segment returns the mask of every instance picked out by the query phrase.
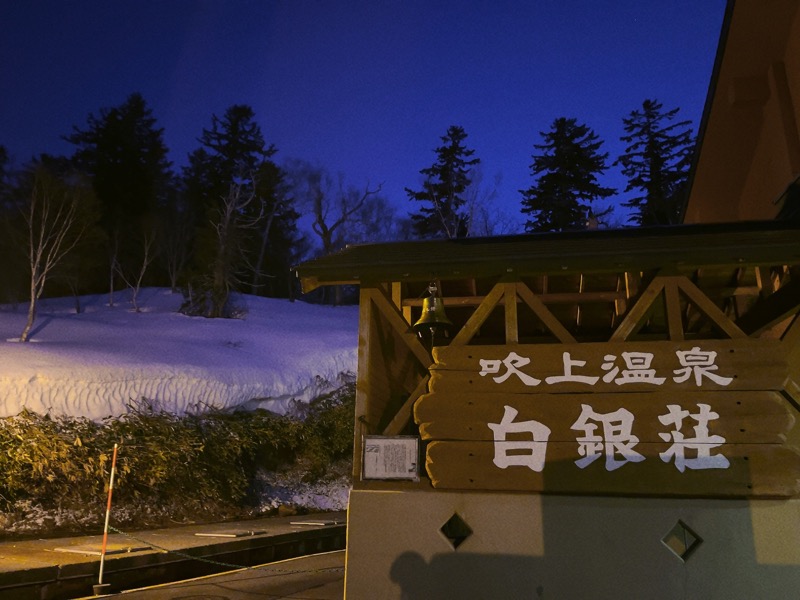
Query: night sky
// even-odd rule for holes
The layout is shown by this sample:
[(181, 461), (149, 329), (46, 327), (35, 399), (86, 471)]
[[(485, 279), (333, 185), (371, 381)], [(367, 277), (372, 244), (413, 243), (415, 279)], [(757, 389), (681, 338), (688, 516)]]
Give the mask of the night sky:
[[(450, 124), (463, 126), (468, 134), (466, 143), (482, 161), (483, 179), (491, 187), (498, 173), (502, 178), (498, 191), (504, 210), (519, 220), (519, 189), (531, 186), (530, 165), (534, 145), (557, 117), (573, 117), (593, 128), (605, 141), (610, 163), (622, 150), (622, 118), (648, 98), (655, 98), (698, 126), (709, 83), (726, 0), (520, 0), (516, 1), (350, 0), (195, 0), (0, 0), (0, 143), (6, 146), (17, 166), (41, 152), (70, 154), (73, 146), (59, 139), (104, 107), (120, 105), (131, 92), (140, 92), (153, 110), (176, 167), (184, 164), (203, 128), (233, 104), (251, 104), (267, 141), (277, 146), (276, 162), (297, 158), (314, 161), (359, 187), (384, 182), (384, 194), (404, 211), (415, 209), (402, 188), (420, 188), (419, 170), (435, 162), (434, 150)], [(624, 189), (625, 182), (615, 166), (600, 183)]]

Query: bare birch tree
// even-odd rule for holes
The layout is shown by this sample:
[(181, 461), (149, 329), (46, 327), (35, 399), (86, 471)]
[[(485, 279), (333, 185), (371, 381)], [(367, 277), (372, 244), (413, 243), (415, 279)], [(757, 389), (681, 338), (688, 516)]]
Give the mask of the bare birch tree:
[(29, 341), (37, 313), (37, 306), (48, 278), (59, 263), (79, 242), (85, 230), (85, 222), (80, 222), (80, 208), (86, 194), (91, 194), (88, 189), (64, 183), (50, 173), (42, 166), (37, 166), (33, 174), (33, 184), (23, 214), (27, 227), (27, 252), (30, 270), (30, 295), (27, 320), (20, 337), (21, 342)]
[(241, 241), (241, 235), (244, 230), (257, 228), (262, 216), (259, 212), (256, 216), (248, 216), (249, 208), (256, 200), (256, 192), (252, 186), (248, 193), (243, 193), (243, 184), (231, 184), (228, 195), (224, 198), (219, 211), (219, 219), (215, 226), (217, 241), (217, 250), (212, 270), (210, 317), (221, 317), (228, 316), (228, 304), (231, 291), (240, 283), (237, 274), (238, 266), (246, 262)]
[(253, 175), (253, 185), (257, 192), (262, 218), (258, 228), (259, 232), (258, 253), (252, 271), (251, 293), (254, 295), (258, 294), (262, 286), (261, 279), (269, 277), (264, 268), (274, 224), (283, 216), (292, 212), (291, 205), (294, 199), (288, 194), (288, 187), (284, 180), (284, 172), (270, 161), (264, 161)]
[(159, 222), (162, 228), (159, 234), (160, 252), (163, 258), (166, 271), (169, 279), (171, 291), (174, 293), (178, 291), (179, 279), (183, 275), (189, 260), (190, 254), (189, 250), (193, 233), (193, 228), (189, 217), (178, 210), (174, 209), (162, 216)]
[(263, 216), (260, 212), (253, 215), (251, 209), (257, 201), (255, 189), (251, 186), (231, 182), (227, 195), (222, 198), (215, 217), (210, 223), (210, 228), (206, 233), (212, 237), (209, 244), (208, 270), (198, 282), (201, 289), (191, 290), (189, 299), (182, 309), (185, 314), (200, 315), (210, 318), (221, 318), (234, 316), (229, 301), (231, 293), (241, 285), (240, 274), (249, 267), (243, 239), (246, 231), (258, 228)]
[(142, 261), (137, 272), (130, 277), (120, 268), (118, 272), (120, 276), (125, 283), (131, 290), (131, 302), (136, 313), (141, 312), (141, 307), (139, 306), (138, 299), (144, 277), (149, 267), (155, 259), (157, 255), (154, 249), (156, 238), (155, 227), (152, 231), (144, 233), (142, 240), (142, 245), (143, 249), (142, 256)]

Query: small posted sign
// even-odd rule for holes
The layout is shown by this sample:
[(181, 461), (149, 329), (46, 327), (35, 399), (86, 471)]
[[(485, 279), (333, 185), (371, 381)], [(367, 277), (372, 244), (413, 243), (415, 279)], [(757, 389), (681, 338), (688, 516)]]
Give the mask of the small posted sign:
[(363, 446), (364, 450), (363, 461), (363, 480), (419, 480), (418, 466), (419, 450), (419, 439), (415, 436), (365, 436)]

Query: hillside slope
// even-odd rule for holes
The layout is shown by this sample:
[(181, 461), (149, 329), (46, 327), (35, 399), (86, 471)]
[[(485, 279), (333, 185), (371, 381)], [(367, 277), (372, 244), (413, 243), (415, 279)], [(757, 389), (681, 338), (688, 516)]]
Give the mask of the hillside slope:
[(73, 298), (42, 300), (30, 343), (16, 341), (25, 324), (25, 307), (0, 306), (0, 417), (16, 415), (24, 408), (42, 414), (81, 416), (96, 419), (123, 414), (130, 403), (146, 398), (160, 408), (178, 414), (214, 407), (219, 409), (264, 408), (282, 414), (289, 410), (292, 400), (306, 401), (335, 385), (342, 374), (356, 372), (358, 307), (334, 307), (248, 296), (240, 298), (248, 312), (242, 320), (189, 317), (176, 312), (183, 298), (165, 289), (149, 288), (140, 293), (141, 312), (136, 313), (121, 292), (114, 307), (107, 306), (107, 296), (82, 297), (82, 312), (76, 315)]

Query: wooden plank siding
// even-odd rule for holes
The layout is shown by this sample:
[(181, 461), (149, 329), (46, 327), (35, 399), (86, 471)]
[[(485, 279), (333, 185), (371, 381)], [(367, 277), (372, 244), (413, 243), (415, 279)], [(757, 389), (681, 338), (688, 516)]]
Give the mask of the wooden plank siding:
[[(534, 394), (551, 393), (623, 393), (627, 392), (735, 390), (781, 390), (789, 372), (786, 346), (775, 340), (729, 340), (595, 343), (465, 346), (434, 347), (430, 390), (439, 393), (492, 393), (500, 391)], [(622, 370), (626, 366), (621, 357), (627, 352), (639, 352), (653, 354), (650, 369), (665, 380), (659, 385), (638, 382), (620, 384), (603, 379), (611, 372), (603, 369), (607, 356), (617, 357), (616, 363)], [(715, 353), (713, 375), (733, 379), (725, 386), (703, 376), (699, 387), (693, 375), (687, 381), (677, 382), (675, 371), (682, 369), (676, 352), (690, 351), (694, 348)], [(519, 376), (513, 374), (500, 384), (494, 379), (507, 373), (507, 367), (501, 366), (497, 374), (482, 374), (481, 360), (504, 360), (513, 352), (518, 356), (530, 359), (530, 363), (517, 369), (540, 381), (535, 385), (526, 385)], [(599, 378), (592, 384), (566, 381), (549, 384), (546, 379), (565, 375), (565, 353), (573, 361), (586, 362), (581, 366), (572, 366), (572, 374)]]
[(796, 450), (775, 444), (740, 444), (725, 446), (724, 453), (730, 464), (729, 468), (678, 471), (673, 464), (662, 461), (658, 454), (667, 449), (668, 444), (639, 443), (635, 449), (646, 457), (640, 463), (629, 463), (614, 471), (605, 470), (602, 458), (581, 470), (576, 464), (575, 444), (565, 442), (547, 443), (548, 464), (540, 473), (519, 465), (502, 469), (493, 465), (494, 447), (490, 442), (451, 441), (435, 441), (428, 444), (426, 466), (434, 488), (454, 490), (481, 490), (584, 494), (714, 497), (786, 497), (800, 495), (800, 457)]
[[(787, 442), (787, 434), (795, 427), (798, 408), (796, 401), (797, 348), (793, 343), (797, 329), (791, 326), (783, 339), (720, 339), (697, 341), (617, 342), (556, 344), (452, 346), (434, 348), (429, 393), (418, 399), (413, 412), (422, 439), (427, 442), (426, 469), (434, 488), (570, 493), (633, 494), (662, 496), (735, 497), (782, 497), (800, 495), (800, 451)], [(595, 415), (606, 415), (622, 409), (631, 413), (633, 450), (645, 458), (610, 471), (603, 467), (603, 456), (582, 470), (574, 463), (581, 458), (581, 438), (587, 434), (578, 424), (585, 406)], [(726, 468), (679, 471), (659, 456), (672, 446), (671, 430), (659, 418), (668, 414), (670, 405), (692, 414), (704, 406), (715, 415), (707, 424), (707, 434), (722, 443), (708, 445), (711, 454), (720, 453), (729, 461)], [(546, 456), (541, 473), (521, 463), (502, 468), (493, 462), (498, 442), (521, 442), (522, 455), (534, 440), (531, 432), (519, 431), (499, 440), (490, 425), (500, 425), (507, 406), (515, 411), (513, 423), (540, 423), (548, 429), (548, 438), (539, 449)], [(627, 363), (619, 359), (629, 352), (648, 354), (651, 376), (663, 378), (657, 384), (626, 380), (622, 372)], [(713, 377), (684, 370), (677, 353), (707, 351)], [(562, 381), (567, 375), (589, 377), (590, 381)], [(691, 424), (680, 435), (692, 436)], [(612, 363), (621, 369), (610, 377)], [(602, 422), (595, 425), (603, 436)], [(668, 280), (663, 288), (674, 284)]]
[(724, 437), (727, 444), (781, 444), (796, 420), (791, 406), (780, 393), (771, 391), (749, 392), (726, 392), (597, 394), (544, 394), (536, 395), (505, 393), (485, 394), (446, 394), (432, 393), (422, 396), (415, 405), (414, 414), (422, 440), (452, 440), (493, 441), (493, 433), (487, 424), (501, 422), (506, 404), (519, 411), (515, 421), (534, 420), (547, 425), (550, 430), (549, 441), (573, 443), (582, 432), (571, 428), (581, 414), (583, 405), (590, 405), (596, 413), (607, 414), (624, 407), (635, 416), (632, 432), (642, 442), (663, 443), (660, 434), (670, 430), (657, 419), (667, 412), (667, 406), (676, 404), (692, 412), (696, 412), (698, 404), (706, 404), (720, 417), (708, 423), (710, 434)]

